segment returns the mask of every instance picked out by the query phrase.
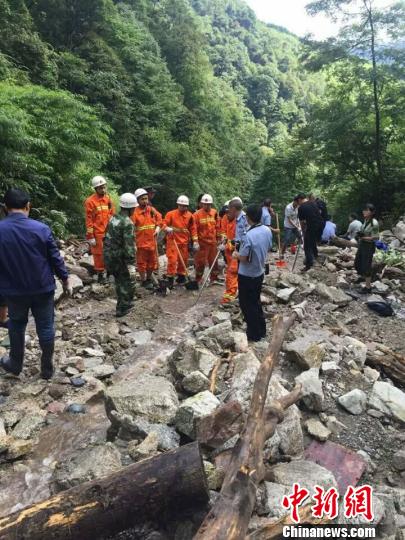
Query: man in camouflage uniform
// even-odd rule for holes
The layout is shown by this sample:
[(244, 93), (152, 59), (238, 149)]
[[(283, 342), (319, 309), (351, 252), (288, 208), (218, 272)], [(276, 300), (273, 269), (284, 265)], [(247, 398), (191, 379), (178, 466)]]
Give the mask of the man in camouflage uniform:
[(107, 271), (114, 276), (117, 299), (116, 316), (121, 317), (126, 315), (133, 308), (134, 290), (135, 266), (134, 228), (131, 217), (137, 204), (137, 199), (132, 193), (125, 193), (120, 198), (120, 213), (112, 217), (109, 222), (104, 240), (104, 259)]

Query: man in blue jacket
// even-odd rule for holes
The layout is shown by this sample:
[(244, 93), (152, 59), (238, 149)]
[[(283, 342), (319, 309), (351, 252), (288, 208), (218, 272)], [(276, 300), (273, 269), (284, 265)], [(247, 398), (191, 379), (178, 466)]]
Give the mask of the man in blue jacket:
[(55, 274), (62, 280), (63, 288), (66, 293), (71, 294), (67, 270), (48, 226), (40, 222), (29, 218), (30, 206), (29, 195), (20, 189), (9, 189), (5, 195), (4, 200), (8, 216), (0, 222), (0, 294), (5, 298), (9, 314), (10, 355), (0, 359), (0, 366), (7, 372), (18, 375), (22, 372), (25, 346), (25, 331), (30, 309), (34, 318), (42, 354), (41, 359), (41, 378), (50, 379), (53, 374), (54, 332), (54, 306)]

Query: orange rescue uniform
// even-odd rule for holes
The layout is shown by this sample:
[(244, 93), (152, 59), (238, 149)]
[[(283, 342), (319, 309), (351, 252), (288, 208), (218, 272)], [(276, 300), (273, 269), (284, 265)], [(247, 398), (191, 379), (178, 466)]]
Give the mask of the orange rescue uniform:
[[(211, 209), (208, 213), (202, 208), (194, 213), (194, 216), (200, 249), (195, 255), (195, 262), (196, 278), (197, 282), (201, 282), (204, 272), (205, 267), (207, 264), (210, 268), (213, 263), (217, 254), (217, 241), (221, 239), (220, 226), (220, 221), (216, 209)], [(218, 267), (216, 263), (213, 269), (211, 276), (211, 281), (216, 281), (218, 274)]]
[(151, 272), (157, 268), (156, 238), (154, 234), (159, 221), (159, 217), (155, 209), (149, 205), (143, 208), (139, 205), (135, 210), (131, 217), (134, 224), (135, 236), (135, 242), (137, 250), (136, 260), (138, 272)]
[(91, 247), (91, 251), (93, 256), (94, 267), (97, 272), (103, 272), (105, 269), (103, 255), (103, 241), (108, 223), (110, 219), (115, 213), (114, 206), (109, 195), (105, 195), (101, 197), (96, 193), (87, 198), (84, 205), (85, 206), (86, 222), (86, 238), (89, 240), (94, 238), (96, 241), (96, 245)]
[(193, 214), (189, 211), (181, 212), (177, 209), (167, 212), (164, 221), (163, 228), (171, 227), (174, 233), (166, 235), (166, 253), (168, 261), (167, 270), (167, 277), (173, 277), (176, 275), (186, 275), (186, 271), (178, 254), (175, 244), (176, 243), (182, 256), (184, 263), (187, 265), (189, 254), (189, 243), (190, 239), (194, 242), (198, 240), (196, 228)]
[(236, 225), (236, 218), (231, 221), (227, 220), (226, 229), (226, 237), (227, 241), (225, 249), (225, 255), (227, 263), (226, 277), (225, 281), (226, 287), (221, 303), (228, 303), (235, 300), (238, 288), (238, 261), (232, 258), (232, 254), (235, 249), (231, 242), (235, 237)]

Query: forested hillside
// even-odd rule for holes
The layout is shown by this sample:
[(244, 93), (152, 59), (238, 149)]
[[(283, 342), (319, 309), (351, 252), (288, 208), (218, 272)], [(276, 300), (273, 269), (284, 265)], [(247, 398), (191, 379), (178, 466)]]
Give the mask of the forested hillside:
[(315, 44), (307, 44), (306, 53), (298, 39), (286, 31), (259, 22), (252, 11), (240, 0), (86, 0), (0, 0), (0, 192), (11, 185), (23, 185), (33, 193), (37, 213), (53, 222), (56, 232), (79, 231), (82, 226), (82, 201), (89, 191), (89, 179), (96, 173), (105, 174), (118, 189), (133, 190), (141, 185), (152, 184), (160, 187), (159, 204), (164, 208), (170, 207), (179, 191), (194, 197), (201, 192), (212, 192), (219, 203), (237, 193), (253, 200), (270, 195), (282, 204), (298, 189), (322, 188), (337, 207), (356, 205), (366, 197), (381, 201), (382, 209), (398, 211), (403, 203), (399, 190), (404, 179), (402, 159), (404, 142), (402, 59), (392, 56), (383, 66), (385, 80), (380, 91), (384, 163), (384, 183), (376, 170), (373, 155), (372, 87), (368, 83), (370, 59), (348, 54), (337, 62), (322, 57)]

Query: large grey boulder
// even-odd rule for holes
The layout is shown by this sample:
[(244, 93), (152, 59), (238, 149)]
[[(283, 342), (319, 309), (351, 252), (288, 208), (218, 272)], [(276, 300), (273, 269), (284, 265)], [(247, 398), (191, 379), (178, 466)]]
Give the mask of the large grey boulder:
[(77, 292), (84, 287), (82, 279), (77, 275), (71, 273), (69, 277), (69, 281), (74, 293)]
[(363, 413), (366, 409), (367, 397), (363, 391), (359, 389), (355, 389), (339, 397), (338, 400), (339, 404), (347, 411), (354, 415), (358, 415)]
[(177, 430), (182, 433), (193, 439), (195, 439), (199, 420), (212, 413), (217, 408), (220, 403), (218, 399), (209, 391), (204, 391), (183, 401), (177, 411), (175, 419), (175, 425)]
[(105, 392), (105, 398), (106, 410), (110, 419), (114, 424), (114, 420), (110, 413), (114, 410), (119, 414), (125, 414), (135, 417), (141, 416), (152, 423), (158, 423), (169, 424), (173, 422), (179, 403), (177, 395), (174, 387), (165, 377), (157, 377), (149, 375), (144, 375), (138, 379), (122, 381), (107, 388)]
[(26, 440), (31, 439), (36, 432), (45, 424), (45, 419), (43, 414), (28, 414), (21, 419), (11, 432), (11, 436), (17, 439), (22, 439)]
[(287, 304), (290, 301), (296, 290), (296, 287), (287, 287), (289, 288), (284, 288), (277, 291), (276, 298), (282, 302)]
[(326, 355), (326, 347), (323, 342), (329, 335), (329, 333), (321, 330), (318, 332), (309, 332), (304, 336), (298, 338), (291, 342), (284, 344), (284, 350), (286, 353), (286, 359), (299, 365), (305, 369), (315, 368), (319, 368)]
[(152, 432), (156, 433), (158, 437), (158, 450), (165, 451), (175, 449), (180, 445), (180, 436), (177, 432), (174, 427), (163, 424), (157, 424), (151, 423), (140, 417), (134, 418), (128, 415), (118, 415), (117, 411), (112, 411), (111, 415), (114, 415), (114, 424), (119, 425), (118, 438), (125, 440), (141, 440), (145, 438)]
[(315, 418), (309, 418), (305, 423), (308, 433), (314, 438), (322, 442), (326, 441), (329, 437), (331, 435), (331, 431), (318, 420)]
[(271, 482), (264, 482), (259, 488), (257, 495), (256, 511), (259, 516), (266, 516), (270, 518), (280, 518), (289, 513), (289, 510), (282, 505), (283, 498), (291, 491), (286, 486)]
[(205, 375), (199, 371), (194, 371), (189, 374), (185, 376), (182, 382), (182, 386), (185, 391), (190, 394), (196, 394), (205, 390), (209, 389), (210, 383), (209, 379)]
[(374, 383), (371, 394), (369, 398), (369, 406), (382, 412), (388, 416), (395, 418), (395, 419), (405, 423), (405, 393), (398, 388), (385, 382), (378, 381)]
[(345, 294), (342, 290), (335, 287), (331, 287), (321, 282), (318, 282), (317, 287), (317, 291), (320, 296), (335, 304), (339, 306), (344, 306), (348, 304), (352, 299), (351, 297)]
[(226, 350), (234, 349), (235, 345), (231, 322), (228, 320), (226, 321), (215, 325), (197, 334), (197, 343), (202, 345), (217, 354), (219, 354)]
[(271, 474), (274, 482), (286, 486), (290, 491), (294, 483), (298, 483), (301, 488), (306, 488), (312, 493), (315, 485), (318, 485), (326, 490), (332, 487), (337, 488), (336, 480), (332, 472), (313, 462), (305, 460), (299, 460), (288, 463), (281, 463), (275, 466), (271, 470)]
[(118, 449), (110, 442), (105, 444), (87, 448), (66, 463), (58, 465), (53, 476), (53, 484), (56, 491), (66, 490), (81, 483), (103, 477), (117, 471), (121, 468), (121, 458)]
[(199, 371), (208, 377), (216, 363), (217, 358), (213, 353), (201, 346), (197, 346), (196, 340), (191, 339), (187, 339), (182, 342), (179, 345), (169, 358), (168, 363), (172, 374), (177, 380), (181, 380), (192, 372)]
[(252, 394), (253, 384), (260, 366), (260, 362), (251, 350), (247, 352), (235, 355), (234, 360), (234, 368), (230, 392), (231, 399), (239, 401), (243, 409), (247, 410), (249, 406)]
[(302, 385), (303, 396), (303, 400), (308, 409), (317, 412), (323, 411), (325, 407), (324, 395), (322, 387), (322, 383), (319, 377), (319, 368), (312, 368), (303, 372), (295, 378), (295, 382)]

